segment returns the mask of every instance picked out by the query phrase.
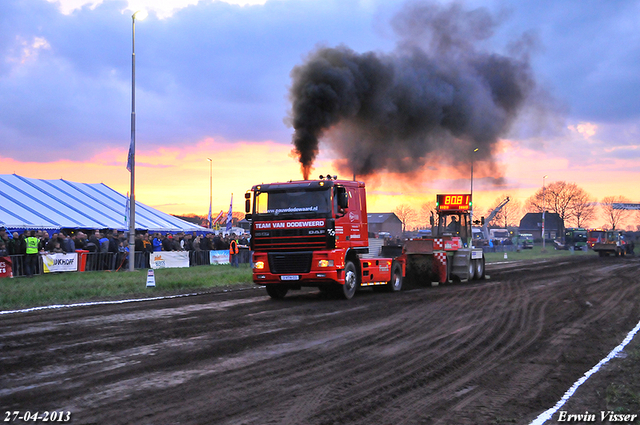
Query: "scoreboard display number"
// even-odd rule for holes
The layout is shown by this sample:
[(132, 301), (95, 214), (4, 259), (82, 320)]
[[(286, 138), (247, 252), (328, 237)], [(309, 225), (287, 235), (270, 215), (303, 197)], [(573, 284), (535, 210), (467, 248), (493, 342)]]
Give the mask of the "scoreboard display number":
[(437, 210), (463, 210), (465, 211), (470, 210), (471, 202), (471, 194), (438, 194), (437, 197)]

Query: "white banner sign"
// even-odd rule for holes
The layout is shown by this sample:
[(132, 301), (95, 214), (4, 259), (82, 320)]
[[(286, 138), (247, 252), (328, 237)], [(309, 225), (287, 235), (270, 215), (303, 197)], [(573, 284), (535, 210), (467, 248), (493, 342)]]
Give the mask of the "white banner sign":
[(78, 266), (77, 261), (78, 256), (77, 253), (61, 254), (63, 253), (52, 253), (48, 254), (42, 254), (43, 273), (60, 272), (77, 271)]
[(151, 253), (150, 260), (151, 269), (170, 268), (176, 268), (189, 267), (189, 253), (186, 251), (160, 251)]
[(211, 250), (210, 253), (210, 264), (230, 264), (229, 254), (229, 250)]

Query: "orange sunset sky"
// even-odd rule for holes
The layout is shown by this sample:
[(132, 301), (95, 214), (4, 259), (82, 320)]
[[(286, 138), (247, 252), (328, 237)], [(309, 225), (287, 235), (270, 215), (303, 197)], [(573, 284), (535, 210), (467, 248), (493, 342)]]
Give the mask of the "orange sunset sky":
[[(138, 201), (172, 214), (207, 214), (209, 203), (209, 172), (212, 176), (213, 214), (228, 209), (231, 194), (234, 193), (234, 211), (243, 211), (243, 194), (257, 183), (302, 179), (299, 164), (291, 153), (291, 146), (271, 141), (231, 143), (219, 142), (212, 138), (208, 138), (189, 148), (154, 148), (146, 142), (139, 142), (136, 159), (136, 196)], [(635, 160), (618, 159), (597, 165), (572, 164), (556, 152), (529, 149), (504, 139), (499, 145), (498, 163), (506, 179), (504, 186), (494, 187), (487, 179), (481, 164), (474, 165), (474, 196), (476, 208), (486, 211), (500, 195), (507, 194), (523, 202), (542, 186), (543, 175), (547, 175), (546, 184), (561, 180), (576, 183), (597, 199), (612, 195), (623, 195), (635, 202), (640, 202), (640, 185), (632, 184), (640, 180), (640, 171)], [(129, 172), (125, 169), (127, 148), (106, 150), (85, 161), (22, 162), (2, 157), (5, 171), (33, 178), (52, 179), (56, 178), (91, 183), (103, 183), (122, 193), (129, 192)], [(459, 176), (446, 175), (452, 170), (442, 169), (423, 173), (421, 177), (413, 180), (400, 180), (398, 176), (386, 173), (364, 180), (368, 189), (368, 212), (389, 212), (401, 204), (408, 204), (419, 210), (422, 203), (435, 200), (435, 194), (442, 192), (469, 192), (471, 175)], [(313, 178), (326, 173), (337, 174), (330, 159), (323, 155), (316, 163)], [(596, 135), (579, 135), (588, 146), (588, 139)], [(211, 170), (208, 158), (212, 158)], [(353, 176), (338, 176), (349, 179)]]

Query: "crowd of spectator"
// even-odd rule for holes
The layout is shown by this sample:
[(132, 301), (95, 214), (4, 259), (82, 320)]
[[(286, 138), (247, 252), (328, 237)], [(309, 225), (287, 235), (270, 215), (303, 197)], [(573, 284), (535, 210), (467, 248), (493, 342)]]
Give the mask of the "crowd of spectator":
[[(112, 270), (126, 269), (129, 256), (129, 243), (126, 233), (116, 230), (97, 230), (86, 233), (80, 230), (73, 230), (63, 231), (49, 235), (48, 231), (36, 230), (28, 230), (22, 233), (14, 232), (9, 234), (4, 227), (0, 227), (0, 256), (18, 256), (28, 254), (27, 238), (34, 236), (37, 240), (37, 252), (41, 254), (50, 253), (73, 253), (80, 250), (96, 254), (102, 254), (102, 258), (98, 259), (98, 255), (89, 255), (88, 266), (89, 270), (106, 269)], [(149, 267), (149, 257), (151, 253), (161, 251), (189, 251), (195, 265), (207, 264), (206, 251), (217, 250), (228, 250), (233, 239), (239, 247), (248, 248), (249, 242), (245, 236), (225, 235), (210, 233), (203, 235), (181, 232), (164, 234), (160, 233), (138, 232), (135, 237), (135, 268), (142, 268)]]

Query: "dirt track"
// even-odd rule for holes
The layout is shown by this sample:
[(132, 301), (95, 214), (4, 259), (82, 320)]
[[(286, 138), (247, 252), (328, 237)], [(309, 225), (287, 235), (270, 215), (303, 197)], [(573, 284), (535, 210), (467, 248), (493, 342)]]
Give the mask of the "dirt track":
[(616, 346), (640, 319), (639, 258), (580, 258), (540, 263), (488, 266), (491, 281), (407, 290), (397, 294), (361, 291), (350, 301), (328, 298), (313, 290), (290, 292), (284, 301), (271, 301), (262, 288), (165, 300), (4, 315), (0, 316), (0, 408), (4, 411), (70, 411), (72, 423), (201, 424), (479, 424), (512, 423), (525, 424), (556, 403), (571, 385)]

